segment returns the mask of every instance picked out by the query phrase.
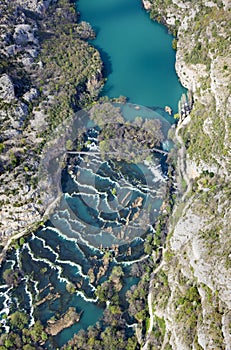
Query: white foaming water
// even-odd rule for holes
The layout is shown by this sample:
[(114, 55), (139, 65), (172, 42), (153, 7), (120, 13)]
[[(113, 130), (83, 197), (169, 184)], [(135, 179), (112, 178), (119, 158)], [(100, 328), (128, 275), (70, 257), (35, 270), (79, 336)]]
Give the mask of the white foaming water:
[[(105, 198), (101, 198), (101, 202), (100, 205), (103, 209), (104, 212), (109, 213), (113, 213), (116, 211), (110, 207), (108, 201), (106, 197)], [(100, 208), (99, 211), (101, 211)]]
[(91, 190), (94, 193), (100, 195), (100, 192), (92, 185), (87, 185), (79, 183), (76, 178), (76, 175), (72, 174), (74, 175), (71, 176), (74, 182), (78, 187), (79, 190), (82, 191), (85, 189), (87, 190)]
[[(82, 266), (73, 262), (74, 261), (67, 260), (63, 260), (57, 259), (57, 261), (55, 262), (62, 264), (67, 264), (77, 268), (78, 270), (78, 275), (79, 275), (84, 278), (84, 279), (89, 281), (89, 276), (84, 274), (82, 268)], [(88, 281), (88, 285), (91, 287), (92, 291), (95, 291), (96, 288), (89, 282)]]
[(71, 218), (71, 215), (69, 210), (67, 209), (63, 210), (61, 210), (53, 215), (52, 220), (54, 225), (56, 225), (56, 220), (63, 220), (61, 219), (68, 221), (69, 223), (73, 223), (78, 225), (78, 228), (80, 231), (85, 229), (85, 225), (83, 224), (79, 221)]
[[(100, 176), (101, 175), (95, 173), (93, 170), (94, 169), (88, 168), (84, 168), (84, 170), (88, 173), (90, 173), (92, 181), (94, 181), (94, 183), (93, 184), (89, 184), (90, 186), (94, 186), (94, 184), (98, 178), (99, 182), (101, 180), (106, 180), (112, 185), (110, 186), (115, 186), (116, 182), (112, 180), (109, 176), (104, 176), (106, 177)], [(76, 177), (78, 177), (78, 183), (79, 181), (82, 186), (82, 182), (81, 184), (80, 179), (81, 175)], [(83, 169), (81, 166), (80, 171)]]
[(126, 261), (118, 262), (115, 257), (113, 260), (117, 263), (117, 264), (125, 266), (129, 266), (135, 263), (140, 262), (147, 259), (149, 256), (150, 255), (145, 255), (147, 256), (144, 256), (139, 259), (130, 261)]
[(18, 249), (15, 250), (16, 261), (18, 266), (20, 265), (20, 250)]
[[(57, 265), (55, 266), (50, 263), (47, 259), (42, 258), (38, 259), (34, 257), (34, 255), (30, 249), (27, 243), (26, 244), (28, 249), (28, 253), (29, 253), (32, 259), (32, 260), (37, 261), (42, 261), (46, 263), (53, 269), (57, 270), (57, 276), (60, 282), (62, 282), (66, 284), (70, 284), (71, 283), (67, 278), (63, 277), (61, 277), (61, 275), (63, 271), (61, 267)], [(85, 301), (90, 302), (97, 302), (98, 298), (94, 298), (96, 299), (86, 297), (83, 291), (76, 291), (75, 293), (79, 296), (81, 296)], [(94, 286), (91, 287), (95, 288)]]
[[(47, 227), (48, 230), (48, 228), (54, 232), (59, 236), (63, 238), (65, 240), (69, 241), (74, 242), (75, 246), (78, 250), (80, 254), (81, 254), (83, 259), (86, 259), (85, 253), (81, 250), (83, 249), (78, 245), (77, 239), (75, 238), (68, 237), (62, 233), (62, 232), (58, 230), (54, 230), (54, 228), (52, 227)], [(73, 223), (74, 225), (77, 221), (70, 218), (70, 214), (68, 210), (65, 210), (66, 215), (67, 213), (67, 218), (65, 218), (68, 222), (69, 224)], [(97, 248), (88, 244), (86, 244), (90, 249), (99, 255), (103, 255), (103, 253)], [(82, 240), (82, 243), (86, 241)], [(83, 224), (82, 227), (83, 228), (84, 228)], [(74, 231), (75, 233), (77, 232), (75, 231)], [(87, 240), (86, 243), (88, 243)]]
[(129, 328), (136, 328), (138, 325), (138, 323), (135, 323), (130, 325), (126, 323), (126, 326)]
[(25, 279), (26, 283), (25, 289), (25, 293), (27, 294), (29, 298), (30, 314), (30, 320), (29, 327), (31, 327), (35, 324), (35, 320), (33, 315), (34, 313), (33, 298), (32, 294), (28, 289), (28, 282), (29, 278), (28, 275)]
[[(4, 297), (3, 307), (0, 311), (0, 315), (7, 315), (8, 317), (10, 310), (10, 306), (12, 303), (12, 299), (10, 293), (13, 288), (14, 287), (10, 287), (4, 292), (0, 292), (0, 297)], [(10, 327), (6, 325), (7, 320), (3, 318), (3, 319), (0, 320), (0, 322), (2, 326), (5, 330), (6, 334), (7, 333), (10, 331)]]
[(28, 243), (25, 244), (28, 250), (28, 254), (30, 255), (32, 260), (37, 262), (41, 262), (41, 261), (48, 265), (51, 269), (55, 270), (57, 269), (55, 265), (52, 263), (46, 258), (41, 258), (43, 257), (37, 258), (35, 257)]
[(80, 193), (82, 192), (76, 193), (75, 192), (71, 195), (72, 199), (75, 195), (76, 196), (80, 197), (83, 202), (89, 207), (98, 209), (99, 203), (100, 203), (100, 199), (98, 195), (91, 195), (93, 194)]
[(166, 183), (167, 179), (167, 177), (163, 176), (160, 169), (160, 165), (156, 166), (153, 166), (153, 164), (147, 161), (144, 161), (144, 162), (150, 170), (153, 173), (154, 177), (153, 181), (156, 182), (160, 181)]
[(8, 288), (8, 285), (6, 284), (4, 285), (0, 285), (0, 289), (3, 289)]
[(81, 234), (82, 233), (80, 233), (76, 231), (72, 231), (74, 230), (71, 228), (70, 222), (66, 219), (62, 218), (62, 220), (65, 220), (65, 222), (69, 229), (69, 232), (78, 237), (74, 238), (68, 237), (64, 234), (57, 228), (51, 227), (46, 227), (50, 230), (51, 230), (55, 232), (61, 237), (66, 240), (74, 241), (75, 243), (76, 239), (79, 239), (80, 242), (85, 245), (92, 250), (96, 252), (100, 252), (101, 251), (97, 248), (89, 244), (89, 241), (85, 240)]
[(91, 248), (88, 241), (83, 238), (81, 234), (77, 231), (75, 231), (72, 229), (70, 221), (65, 218), (61, 218), (60, 221), (66, 222), (65, 223), (68, 228), (68, 232), (76, 236), (76, 238), (72, 238), (62, 233), (62, 231), (57, 228), (49, 227), (47, 227), (51, 230), (56, 232), (61, 237), (66, 240), (75, 241), (77, 239), (82, 243), (86, 245)]
[(95, 298), (90, 298), (86, 297), (84, 293), (82, 292), (84, 291), (76, 291), (75, 293), (79, 296), (81, 296), (86, 302), (90, 302), (95, 303), (98, 301), (98, 298), (93, 299)]
[(16, 264), (16, 260), (7, 260), (7, 263), (11, 262), (9, 263), (11, 263), (10, 268), (13, 269), (14, 269), (14, 268)]
[(47, 245), (45, 240), (41, 237), (35, 236), (33, 233), (32, 238), (33, 236), (32, 240), (36, 240), (36, 239), (41, 241), (43, 246), (43, 248), (49, 250), (54, 256), (55, 254), (56, 259), (55, 257), (55, 261), (57, 260), (59, 256), (58, 253), (57, 253), (48, 245)]
[(37, 298), (39, 294), (39, 286), (38, 288), (39, 281), (37, 281), (33, 280), (30, 276), (30, 281), (33, 283), (35, 292), (35, 298)]

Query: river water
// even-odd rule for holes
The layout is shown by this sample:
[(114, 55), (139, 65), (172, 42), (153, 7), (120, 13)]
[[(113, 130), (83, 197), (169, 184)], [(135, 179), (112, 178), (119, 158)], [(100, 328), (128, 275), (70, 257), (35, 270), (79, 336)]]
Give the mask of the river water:
[(168, 104), (176, 114), (177, 112), (178, 101), (182, 93), (182, 88), (175, 71), (175, 53), (171, 46), (173, 37), (167, 33), (167, 29), (163, 26), (150, 20), (149, 15), (142, 8), (142, 0), (77, 0), (77, 8), (81, 14), (81, 19), (90, 22), (97, 35), (96, 39), (92, 42), (100, 51), (105, 64), (105, 68), (108, 79), (103, 90), (103, 94), (113, 97), (117, 97), (121, 95), (128, 97), (130, 102), (151, 107), (163, 107)]
[[(9, 288), (1, 278), (0, 300), (2, 323), (7, 324), (3, 316), (9, 314), (10, 309), (26, 310), (30, 317), (30, 325), (34, 323), (34, 317), (39, 319), (45, 324), (52, 317), (60, 317), (69, 307), (74, 306), (78, 312), (83, 311), (80, 322), (58, 334), (49, 344), (50, 349), (62, 346), (79, 330), (95, 324), (103, 314), (104, 309), (97, 301), (94, 293), (97, 286), (110, 276), (113, 266), (118, 265), (122, 266), (125, 273), (123, 292), (138, 281), (131, 276), (130, 269), (133, 261), (146, 258), (143, 249), (143, 241), (146, 233), (155, 233), (153, 226), (157, 218), (164, 197), (167, 175), (166, 156), (158, 154), (152, 155), (148, 162), (132, 164), (125, 160), (105, 159), (99, 154), (91, 153), (92, 149), (99, 151), (98, 139), (99, 127), (93, 123), (84, 131), (84, 149), (89, 155), (70, 156), (67, 167), (61, 173), (60, 186), (63, 193), (59, 207), (44, 227), (33, 234), (20, 249), (11, 252), (0, 273), (9, 268), (20, 269), (23, 273), (23, 279), (16, 289)], [(102, 93), (110, 97), (127, 96), (129, 103), (119, 106), (125, 120), (133, 122), (137, 117), (160, 120), (163, 134), (162, 148), (168, 150), (167, 132), (174, 120), (164, 110), (164, 105), (169, 105), (176, 114), (178, 101), (183, 91), (174, 70), (175, 54), (171, 47), (172, 38), (164, 27), (150, 20), (147, 13), (142, 9), (140, 0), (79, 0), (76, 7), (81, 13), (81, 19), (90, 22), (97, 33), (97, 38), (91, 43), (99, 49), (105, 65), (105, 73), (108, 78)], [(104, 257), (111, 254), (111, 261), (103, 277), (91, 282), (89, 276), (89, 269), (95, 270), (95, 277), (105, 263)], [(71, 283), (75, 286), (75, 293), (67, 293), (66, 286)], [(107, 251), (114, 245), (119, 245), (118, 255)], [(135, 206), (140, 200), (142, 203), (141, 207)], [(139, 218), (137, 222), (135, 216), (139, 210)]]

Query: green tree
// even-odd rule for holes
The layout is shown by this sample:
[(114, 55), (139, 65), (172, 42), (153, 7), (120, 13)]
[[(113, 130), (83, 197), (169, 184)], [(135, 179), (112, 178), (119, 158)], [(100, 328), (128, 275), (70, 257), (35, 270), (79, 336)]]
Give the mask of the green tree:
[(21, 274), (19, 270), (6, 269), (3, 273), (3, 278), (6, 282), (8, 285), (16, 287), (20, 283), (21, 279)]
[(175, 50), (177, 50), (177, 39), (174, 38), (172, 41), (172, 48)]
[(66, 149), (68, 150), (72, 150), (73, 148), (73, 144), (72, 140), (68, 139), (66, 142)]
[(10, 318), (10, 322), (13, 327), (14, 328), (23, 330), (22, 329), (28, 324), (29, 318), (29, 316), (24, 312), (17, 311), (12, 314), (11, 314)]
[(76, 290), (75, 285), (73, 283), (70, 283), (66, 284), (66, 289), (70, 294), (74, 294)]
[(6, 146), (2, 143), (0, 143), (0, 153), (2, 153), (5, 147)]

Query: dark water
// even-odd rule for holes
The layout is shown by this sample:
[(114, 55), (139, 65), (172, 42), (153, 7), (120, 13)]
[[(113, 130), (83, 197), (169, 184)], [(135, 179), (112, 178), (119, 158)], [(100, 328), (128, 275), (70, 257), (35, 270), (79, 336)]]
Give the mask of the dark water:
[[(153, 227), (159, 212), (165, 193), (167, 167), (165, 163), (166, 157), (155, 154), (149, 161), (131, 165), (122, 160), (118, 163), (113, 159), (104, 160), (98, 155), (90, 155), (91, 150), (89, 145), (89, 156), (70, 157), (61, 175), (61, 184), (63, 195), (59, 206), (44, 227), (33, 234), (20, 249), (9, 254), (7, 261), (2, 267), (1, 272), (8, 268), (20, 268), (23, 272), (23, 279), (19, 286), (13, 290), (5, 285), (1, 278), (0, 300), (1, 304), (0, 315), (9, 314), (9, 310), (26, 310), (30, 317), (30, 325), (34, 323), (34, 317), (39, 319), (45, 324), (53, 316), (58, 318), (73, 305), (78, 312), (83, 311), (80, 322), (65, 330), (53, 338), (50, 348), (59, 348), (65, 343), (79, 330), (95, 324), (101, 317), (104, 310), (95, 297), (95, 290), (98, 285), (108, 278), (114, 265), (121, 265), (126, 273), (120, 298), (124, 299), (125, 292), (138, 280), (131, 276), (130, 268), (133, 262), (144, 258), (143, 245), (143, 238), (147, 232), (154, 233)], [(108, 77), (103, 93), (113, 98), (124, 94), (131, 102), (142, 105), (137, 110), (135, 105), (127, 104), (120, 106), (125, 119), (132, 121), (137, 116), (152, 119), (159, 118), (162, 122), (162, 127), (165, 138), (162, 147), (167, 150), (170, 146), (167, 133), (173, 119), (164, 112), (163, 107), (168, 104), (176, 111), (178, 100), (183, 90), (178, 81), (174, 68), (175, 55), (171, 47), (172, 37), (168, 35), (165, 28), (150, 21), (147, 14), (143, 11), (139, 0), (79, 0), (77, 5), (82, 14), (82, 19), (90, 21), (97, 33), (97, 39), (93, 42), (101, 51)], [(103, 257), (114, 244), (120, 246), (117, 256), (112, 248), (112, 259), (104, 276), (91, 283), (88, 275), (89, 269), (93, 269), (96, 275), (104, 264)], [(97, 138), (90, 129), (85, 141), (92, 146)], [(138, 219), (133, 219), (139, 210), (133, 206), (138, 198), (143, 199)], [(75, 293), (67, 292), (66, 286), (71, 283), (75, 286)], [(151, 110), (143, 106), (155, 106)], [(2, 319), (3, 326), (8, 322)], [(131, 252), (127, 254), (130, 246)]]

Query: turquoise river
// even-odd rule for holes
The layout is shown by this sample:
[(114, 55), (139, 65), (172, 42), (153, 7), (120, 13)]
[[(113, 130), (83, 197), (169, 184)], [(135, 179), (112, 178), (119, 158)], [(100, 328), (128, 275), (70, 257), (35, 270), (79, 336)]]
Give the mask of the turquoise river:
[(130, 102), (151, 107), (163, 107), (168, 104), (177, 114), (177, 105), (182, 93), (182, 88), (175, 71), (175, 53), (171, 46), (173, 37), (167, 33), (167, 29), (164, 26), (150, 20), (149, 15), (142, 7), (142, 0), (77, 0), (77, 8), (81, 15), (81, 20), (85, 20), (91, 24), (97, 35), (96, 39), (92, 42), (100, 51), (105, 64), (105, 68), (108, 79), (102, 94), (112, 97), (117, 97), (121, 95), (128, 97)]

